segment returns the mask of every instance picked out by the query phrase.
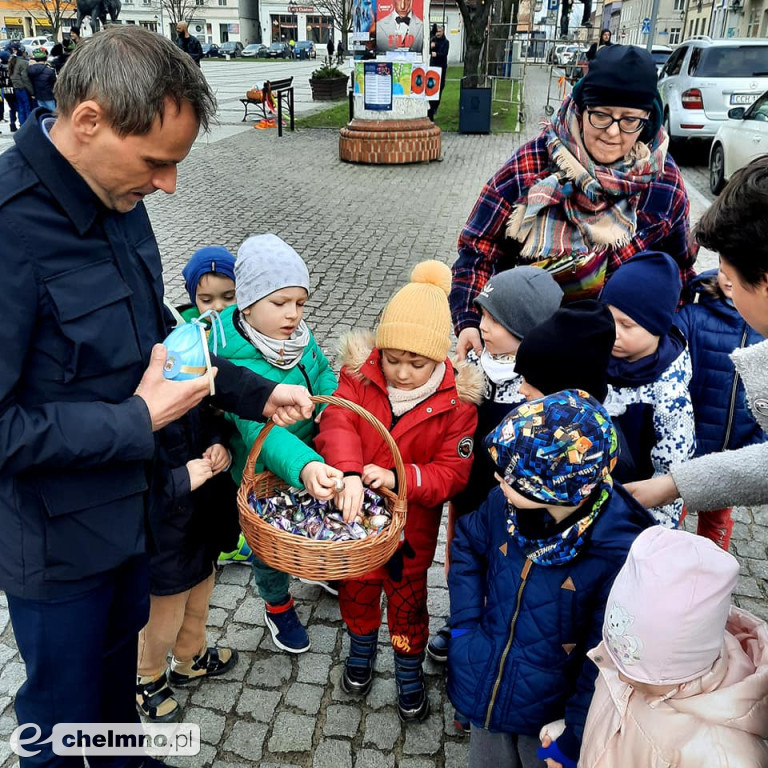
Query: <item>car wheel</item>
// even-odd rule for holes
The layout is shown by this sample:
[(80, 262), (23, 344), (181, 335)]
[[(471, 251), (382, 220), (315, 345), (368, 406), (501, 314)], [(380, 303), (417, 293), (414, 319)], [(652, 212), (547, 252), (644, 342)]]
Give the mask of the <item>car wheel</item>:
[(712, 150), (709, 162), (709, 183), (712, 194), (717, 195), (721, 192), (725, 185), (724, 162), (724, 154), (722, 146), (718, 144)]
[(669, 138), (669, 146), (670, 148), (679, 144), (680, 143), (680, 139), (672, 134), (671, 127), (671, 123), (669, 113), (667, 110), (664, 117), (664, 128)]

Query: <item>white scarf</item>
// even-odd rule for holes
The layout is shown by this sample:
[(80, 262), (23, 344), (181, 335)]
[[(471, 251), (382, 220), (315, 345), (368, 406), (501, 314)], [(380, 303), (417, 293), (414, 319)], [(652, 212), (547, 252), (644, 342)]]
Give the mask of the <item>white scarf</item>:
[(267, 362), (276, 367), (283, 369), (290, 369), (299, 363), (310, 340), (310, 332), (303, 319), (297, 328), (288, 339), (282, 340), (273, 339), (259, 332), (250, 325), (241, 313), (238, 318), (240, 328), (245, 334), (249, 342), (262, 353)]
[(432, 374), (425, 384), (410, 390), (397, 389), (387, 382), (387, 391), (394, 417), (399, 417), (436, 392), (444, 377), (446, 369), (445, 363), (439, 363)]
[(514, 378), (518, 375), (515, 370), (515, 355), (503, 355), (493, 356), (484, 348), (480, 358), (481, 366), (487, 377), (496, 385), (500, 385)]

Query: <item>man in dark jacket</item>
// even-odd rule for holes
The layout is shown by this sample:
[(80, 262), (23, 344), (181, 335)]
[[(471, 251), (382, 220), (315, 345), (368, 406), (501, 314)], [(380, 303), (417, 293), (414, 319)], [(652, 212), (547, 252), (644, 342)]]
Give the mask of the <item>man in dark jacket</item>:
[(436, 117), (446, 80), (449, 46), (449, 42), (445, 36), (443, 25), (436, 25), (436, 30), (435, 34), (430, 41), (430, 66), (441, 68), (441, 78), (439, 94), (437, 99), (429, 102), (428, 118), (432, 121)]
[(200, 62), (203, 56), (202, 46), (197, 37), (190, 35), (187, 22), (181, 22), (177, 23), (177, 32), (179, 36), (176, 41), (177, 46), (189, 55), (198, 66), (200, 66)]
[[(77, 48), (57, 82), (58, 117), (37, 110), (16, 135), (16, 145), (0, 157), (0, 174), (6, 181), (0, 194), (0, 228), (21, 234), (3, 253), (5, 275), (0, 284), (0, 299), (8, 315), (0, 328), (0, 529), (0, 588), (7, 593), (10, 616), (28, 677), (15, 699), (18, 723), (36, 723), (45, 741), (57, 722), (134, 723), (137, 634), (149, 616), (145, 535), (148, 476), (155, 449), (155, 433), (197, 404), (208, 392), (207, 377), (177, 383), (163, 378), (166, 350), (158, 342), (165, 337), (161, 256), (141, 199), (159, 189), (171, 194), (175, 189), (177, 164), (187, 155), (201, 127), (208, 128), (216, 103), (199, 70), (167, 39), (138, 27), (114, 26)], [(261, 410), (283, 424), (312, 414), (306, 396), (242, 376), (244, 370), (218, 360), (219, 405), (259, 418)], [(36, 756), (22, 758), (22, 766), (62, 765), (45, 742), (27, 750)], [(129, 768), (156, 764), (150, 757), (116, 757), (109, 766)], [(114, 70), (106, 64), (119, 58), (125, 66)], [(35, 229), (34, 242), (22, 235)]]
[(34, 89), (36, 100), (39, 106), (43, 106), (52, 111), (55, 110), (55, 101), (53, 90), (56, 79), (56, 72), (52, 67), (47, 64), (48, 54), (45, 48), (39, 48), (34, 50), (32, 55), (33, 61), (29, 66), (28, 71), (29, 77)]

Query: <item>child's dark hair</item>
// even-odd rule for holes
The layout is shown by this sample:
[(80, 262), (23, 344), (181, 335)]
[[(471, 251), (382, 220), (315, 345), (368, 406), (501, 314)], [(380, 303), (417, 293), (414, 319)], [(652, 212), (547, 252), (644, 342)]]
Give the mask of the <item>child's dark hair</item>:
[(759, 285), (768, 274), (768, 220), (765, 215), (768, 210), (768, 155), (763, 155), (735, 173), (719, 197), (705, 213), (695, 227), (694, 235), (700, 245), (716, 252), (737, 271), (743, 283), (752, 286)]

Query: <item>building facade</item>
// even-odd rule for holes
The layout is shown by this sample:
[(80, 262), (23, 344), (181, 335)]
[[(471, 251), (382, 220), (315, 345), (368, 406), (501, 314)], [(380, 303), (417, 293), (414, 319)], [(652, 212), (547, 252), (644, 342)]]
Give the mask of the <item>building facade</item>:
[[(644, 46), (648, 45), (649, 25), (652, 12), (653, 0), (624, 0), (621, 6), (619, 42), (624, 43)], [(686, 0), (660, 0), (658, 8), (653, 45), (675, 46), (683, 40), (683, 28), (686, 11)]]

